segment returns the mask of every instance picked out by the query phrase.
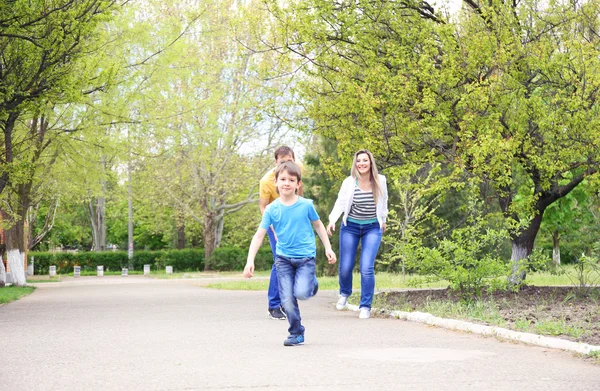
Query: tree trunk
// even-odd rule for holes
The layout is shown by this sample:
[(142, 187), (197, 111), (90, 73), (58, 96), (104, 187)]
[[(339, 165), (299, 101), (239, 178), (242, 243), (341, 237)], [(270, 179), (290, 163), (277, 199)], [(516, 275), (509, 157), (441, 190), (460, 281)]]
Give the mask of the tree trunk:
[(559, 266), (561, 263), (559, 240), (560, 239), (558, 230), (553, 231), (553, 248), (552, 259), (555, 265)]
[(177, 241), (176, 248), (179, 249), (184, 249), (186, 241), (185, 240), (185, 222), (184, 218), (183, 213), (179, 213), (178, 216), (176, 223), (177, 225)]
[(218, 220), (216, 223), (215, 236), (215, 240), (214, 247), (216, 248), (220, 247), (221, 242), (223, 234), (224, 222), (224, 214), (220, 213), (217, 218)]
[(39, 202), (35, 208), (30, 207), (27, 216), (28, 227), (27, 234), (28, 239), (27, 244), (27, 250), (31, 250), (44, 239), (45, 236), (50, 232), (53, 227), (57, 210), (59, 205), (59, 197), (51, 200), (51, 204), (45, 219), (44, 225), (38, 234), (34, 236), (35, 223), (37, 219), (37, 213), (39, 206)]
[(512, 252), (511, 256), (512, 270), (508, 280), (510, 286), (515, 287), (522, 283), (526, 276), (527, 259), (532, 253), (535, 239), (540, 227), (543, 215), (543, 211), (540, 211), (531, 221), (528, 227), (523, 230), (517, 235), (512, 238)]
[(0, 288), (4, 287), (6, 283), (6, 272), (3, 260), (1, 258), (0, 261)]
[(93, 245), (92, 251), (104, 251), (106, 247), (106, 232), (105, 201), (105, 197), (100, 197), (95, 200), (89, 201), (88, 205), (89, 209), (91, 226), (92, 226)]
[(5, 231), (7, 259), (8, 261), (8, 267), (12, 277), (13, 285), (18, 286), (26, 286), (26, 279), (24, 261), (24, 250), (25, 246), (24, 225), (23, 221), (20, 220), (15, 222), (10, 228)]
[(96, 251), (105, 251), (106, 247), (106, 218), (105, 201), (105, 197), (100, 197), (97, 202), (97, 206), (98, 238), (98, 246)]
[(209, 260), (214, 250), (215, 246), (215, 231), (216, 227), (215, 220), (215, 216), (214, 212), (208, 212), (204, 217), (204, 230), (203, 234), (204, 240), (205, 264), (204, 271), (210, 271), (210, 264)]

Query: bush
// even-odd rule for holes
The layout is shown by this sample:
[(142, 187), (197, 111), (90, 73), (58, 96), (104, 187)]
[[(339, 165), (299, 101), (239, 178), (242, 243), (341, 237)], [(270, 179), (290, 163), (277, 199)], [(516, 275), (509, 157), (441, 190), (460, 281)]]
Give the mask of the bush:
[[(96, 271), (96, 266), (104, 266), (104, 271), (117, 271), (129, 265), (128, 251), (106, 251), (104, 252), (85, 252), (71, 253), (61, 252), (57, 253), (39, 252), (31, 252), (30, 255), (34, 257), (34, 272), (39, 275), (49, 273), (49, 266), (55, 265), (58, 274), (64, 274), (73, 273), (73, 266), (81, 266), (81, 271)], [(134, 270), (142, 271), (145, 264), (149, 264), (154, 269), (158, 270), (163, 269), (167, 265), (172, 265), (176, 271), (194, 271), (203, 269), (203, 250), (199, 249), (194, 250), (146, 251), (135, 251), (132, 262)]]
[(500, 244), (508, 238), (508, 232), (504, 230), (494, 230), (482, 227), (482, 222), (478, 220), (472, 225), (467, 227), (454, 230), (449, 238), (442, 239), (436, 248), (418, 248), (418, 264), (412, 266), (423, 274), (435, 276), (441, 280), (449, 281), (451, 289), (455, 290), (466, 297), (471, 295), (480, 296), (483, 289), (498, 289), (505, 288), (506, 280), (498, 280), (497, 277), (506, 277), (510, 270), (510, 265), (503, 260), (499, 252)]
[[(240, 271), (244, 269), (247, 258), (247, 250), (236, 247), (222, 247), (214, 250), (209, 262), (208, 267), (209, 270), (222, 271)], [(270, 270), (273, 263), (273, 256), (270, 246), (262, 246), (259, 250), (255, 258), (255, 270)]]
[[(274, 261), (273, 256), (271, 249), (269, 244), (269, 246), (264, 246), (260, 248), (255, 258), (255, 270), (259, 271), (264, 270), (270, 270), (272, 267)], [(242, 270), (245, 265), (245, 258), (244, 260), (244, 264), (242, 267)]]
[[(34, 257), (34, 266), (35, 274), (49, 274), (49, 266), (55, 265), (59, 274), (73, 273), (73, 266), (81, 266), (81, 271), (96, 271), (96, 266), (103, 265), (105, 271), (116, 271), (129, 265), (128, 251), (106, 251), (104, 252), (55, 253), (41, 252), (31, 252), (30, 255)], [(142, 271), (144, 265), (150, 264), (152, 270), (164, 270), (165, 266), (173, 266), (174, 272), (191, 271), (204, 271), (204, 249), (185, 249), (181, 250), (135, 251), (132, 260), (133, 270)], [(209, 263), (209, 270), (226, 271), (240, 271), (244, 268), (247, 257), (247, 250), (236, 247), (223, 247), (215, 249)], [(255, 270), (269, 270), (273, 263), (272, 253), (269, 246), (263, 246), (259, 250), (255, 259)]]
[(209, 270), (223, 271), (230, 270), (241, 270), (244, 268), (247, 256), (247, 252), (237, 247), (224, 247), (222, 248), (216, 248), (213, 252), (209, 260), (208, 265)]
[(139, 270), (143, 271), (143, 266), (147, 264), (151, 266), (151, 270), (154, 269), (156, 270), (165, 269), (160, 267), (160, 259), (163, 254), (163, 250), (154, 251), (150, 251), (145, 250), (141, 251), (134, 251), (133, 258), (133, 266), (134, 270)]
[(173, 270), (176, 272), (183, 271), (200, 271), (204, 270), (204, 250), (196, 249), (186, 249), (182, 250), (164, 250), (162, 253), (156, 266), (162, 270), (166, 266), (173, 266)]

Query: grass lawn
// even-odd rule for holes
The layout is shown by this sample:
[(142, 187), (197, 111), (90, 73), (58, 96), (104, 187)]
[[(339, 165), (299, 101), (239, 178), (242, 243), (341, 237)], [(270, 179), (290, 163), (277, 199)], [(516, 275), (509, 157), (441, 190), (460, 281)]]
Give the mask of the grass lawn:
[(5, 304), (11, 302), (31, 293), (36, 289), (28, 286), (24, 287), (6, 286), (8, 287), (0, 288), (0, 304)]
[[(269, 283), (268, 278), (270, 271), (260, 271), (255, 273), (255, 277), (251, 279), (244, 279), (240, 272), (202, 273), (176, 273), (169, 275), (163, 274), (152, 274), (157, 278), (196, 278), (219, 277), (231, 277), (233, 280), (225, 281), (221, 281), (206, 284), (206, 286), (214, 289), (237, 290), (267, 290)], [(384, 272), (376, 273), (376, 290), (380, 291), (385, 290), (415, 288), (447, 288), (448, 282), (443, 280), (432, 282), (427, 277), (415, 275), (404, 275)], [(577, 278), (575, 274), (575, 270), (571, 268), (566, 268), (565, 274), (559, 275), (551, 274), (547, 272), (540, 272), (530, 273), (527, 275), (526, 284), (536, 286), (551, 286), (572, 285), (577, 284)], [(323, 276), (318, 278), (321, 290), (336, 290), (339, 288), (337, 276)], [(353, 289), (360, 289), (360, 273), (354, 273), (353, 278)]]

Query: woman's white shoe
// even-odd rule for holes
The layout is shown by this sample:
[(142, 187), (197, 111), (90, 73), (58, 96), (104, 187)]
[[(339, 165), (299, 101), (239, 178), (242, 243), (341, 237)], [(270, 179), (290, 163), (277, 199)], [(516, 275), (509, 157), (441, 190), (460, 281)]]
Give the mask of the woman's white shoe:
[(337, 302), (336, 307), (337, 310), (342, 310), (346, 308), (347, 306), (348, 297), (342, 296), (340, 296)]
[(364, 308), (360, 308), (359, 317), (359, 319), (366, 319), (370, 318), (370, 314), (371, 310), (369, 308), (363, 307)]

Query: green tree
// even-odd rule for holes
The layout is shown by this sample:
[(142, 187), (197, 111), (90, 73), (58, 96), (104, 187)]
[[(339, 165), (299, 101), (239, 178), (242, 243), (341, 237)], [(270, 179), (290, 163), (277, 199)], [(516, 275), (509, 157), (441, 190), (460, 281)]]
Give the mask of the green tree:
[(586, 178), (597, 173), (600, 159), (598, 87), (600, 83), (600, 59), (598, 45), (598, 2), (565, 3), (530, 0), (515, 2), (465, 0), (461, 20), (452, 24), (423, 1), (335, 2), (312, 0), (292, 2), (280, 7), (274, 0), (266, 2), (279, 23), (282, 38), (272, 45), (305, 60), (306, 81), (299, 86), (307, 103), (307, 110), (317, 132), (337, 141), (340, 152), (347, 153), (358, 143), (370, 148), (381, 161), (397, 165), (442, 163), (450, 167), (449, 175), (436, 183), (441, 193), (467, 180), (479, 186), (486, 185), (493, 189), (507, 225), (511, 227), (512, 256), (511, 284), (518, 284), (525, 276), (524, 262), (530, 254), (546, 207), (567, 194)]
[[(57, 1), (50, 4), (44, 1), (25, 1), (17, 0), (0, 4), (0, 88), (0, 127), (2, 131), (2, 144), (0, 159), (0, 193), (10, 205), (10, 210), (3, 209), (3, 219), (5, 224), (8, 261), (17, 285), (24, 285), (23, 254), (25, 246), (24, 223), (29, 206), (35, 171), (44, 153), (53, 140), (50, 130), (54, 129), (58, 134), (66, 130), (51, 126), (50, 120), (56, 105), (80, 100), (105, 85), (107, 71), (93, 67), (92, 53), (98, 49), (97, 25), (110, 19), (118, 4), (113, 1), (90, 0), (82, 1)], [(0, 265), (0, 279), (4, 278), (4, 266)], [(9, 188), (10, 194), (4, 192)]]
[[(137, 138), (145, 149), (145, 156), (138, 158), (136, 175), (143, 184), (152, 186), (140, 191), (147, 195), (152, 191), (161, 193), (171, 208), (171, 221), (177, 221), (178, 233), (182, 227), (182, 222), (191, 220), (201, 224), (206, 259), (210, 258), (214, 248), (220, 245), (226, 216), (257, 200), (259, 178), (269, 164), (268, 151), (276, 144), (284, 130), (284, 121), (273, 114), (285, 93), (281, 87), (284, 79), (270, 79), (266, 77), (280, 67), (271, 53), (260, 53), (251, 49), (256, 39), (250, 32), (261, 29), (259, 22), (261, 12), (252, 1), (242, 5), (234, 1), (206, 2), (200, 7), (158, 2), (146, 4), (144, 23), (151, 23), (155, 33), (138, 47), (149, 75), (135, 104), (139, 112), (140, 124), (138, 128), (143, 129), (144, 139)], [(157, 46), (166, 48), (160, 54), (151, 57), (152, 49)]]
[(566, 260), (572, 262), (584, 254), (591, 255), (594, 243), (598, 242), (599, 235), (597, 234), (600, 221), (598, 214), (599, 207), (598, 198), (595, 194), (595, 185), (586, 180), (566, 196), (549, 206), (545, 212), (541, 227), (542, 236), (538, 245), (543, 248), (550, 241), (552, 249), (552, 260), (555, 265), (561, 265), (561, 247), (566, 246), (567, 250)]

